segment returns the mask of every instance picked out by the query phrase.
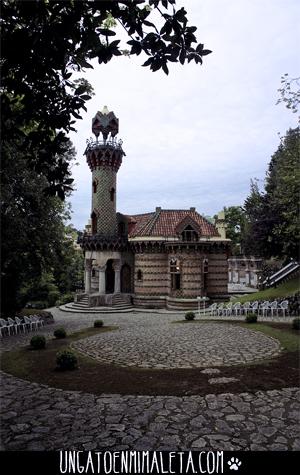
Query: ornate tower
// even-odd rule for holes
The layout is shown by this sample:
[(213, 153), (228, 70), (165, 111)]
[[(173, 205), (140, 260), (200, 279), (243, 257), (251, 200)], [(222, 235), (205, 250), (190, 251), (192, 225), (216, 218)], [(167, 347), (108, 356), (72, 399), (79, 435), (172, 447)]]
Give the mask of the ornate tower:
[[(87, 141), (87, 147), (85, 153), (88, 164), (92, 172), (92, 208), (91, 213), (92, 231), (92, 235), (98, 235), (107, 238), (112, 238), (116, 236), (117, 232), (116, 203), (116, 175), (122, 162), (122, 158), (125, 154), (122, 148), (122, 141), (115, 138), (119, 129), (119, 122), (113, 111), (109, 112), (106, 105), (101, 112), (98, 112), (92, 120), (92, 130), (97, 139), (95, 141), (91, 139)], [(99, 140), (99, 134), (102, 134), (103, 139)]]

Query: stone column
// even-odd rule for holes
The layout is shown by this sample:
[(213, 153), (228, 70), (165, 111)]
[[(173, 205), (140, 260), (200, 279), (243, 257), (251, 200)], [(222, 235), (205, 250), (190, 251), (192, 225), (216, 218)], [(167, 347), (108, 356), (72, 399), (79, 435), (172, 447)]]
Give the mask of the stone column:
[(92, 261), (89, 259), (85, 261), (85, 293), (90, 294), (91, 292), (91, 277), (92, 265)]
[(120, 293), (121, 291), (121, 282), (120, 275), (121, 267), (120, 262), (115, 262), (114, 265), (115, 276), (115, 280), (114, 293)]
[(99, 267), (98, 266), (99, 276), (99, 294), (103, 294), (102, 295), (106, 293), (106, 280), (105, 276), (106, 266), (106, 265)]

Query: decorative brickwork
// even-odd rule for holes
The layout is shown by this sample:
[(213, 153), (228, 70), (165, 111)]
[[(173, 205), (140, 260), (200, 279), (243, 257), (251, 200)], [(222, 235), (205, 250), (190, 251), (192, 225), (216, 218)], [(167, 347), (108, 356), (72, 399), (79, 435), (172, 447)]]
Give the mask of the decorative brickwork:
[(116, 189), (116, 172), (109, 166), (95, 169), (92, 174), (93, 182), (97, 180), (97, 191), (92, 190), (92, 209), (97, 215), (97, 232), (106, 235), (115, 235), (117, 230), (116, 209), (116, 197), (112, 201), (110, 191), (112, 188)]

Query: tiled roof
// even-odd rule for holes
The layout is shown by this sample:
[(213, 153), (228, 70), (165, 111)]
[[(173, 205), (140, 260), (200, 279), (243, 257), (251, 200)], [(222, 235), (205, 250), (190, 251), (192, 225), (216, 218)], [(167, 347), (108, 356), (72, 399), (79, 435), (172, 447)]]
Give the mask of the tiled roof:
[(206, 237), (211, 236), (219, 236), (218, 232), (215, 226), (202, 217), (197, 211), (191, 210), (160, 210), (160, 209), (155, 212), (137, 215), (127, 216), (129, 223), (129, 237), (147, 236), (176, 237), (178, 236), (178, 232), (177, 228), (183, 220), (187, 220), (188, 225), (188, 218), (195, 222), (200, 232), (200, 236)]

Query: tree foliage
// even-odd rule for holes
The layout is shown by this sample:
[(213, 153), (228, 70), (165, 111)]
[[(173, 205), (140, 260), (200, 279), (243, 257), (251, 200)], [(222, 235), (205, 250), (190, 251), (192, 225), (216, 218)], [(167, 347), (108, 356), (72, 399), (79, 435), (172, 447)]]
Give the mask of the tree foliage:
[(106, 64), (113, 58), (122, 55), (120, 39), (116, 39), (116, 32), (112, 28), (116, 23), (121, 25), (128, 35), (129, 55), (138, 55), (143, 52), (148, 58), (143, 65), (154, 71), (161, 69), (168, 75), (168, 62), (191, 62), (202, 63), (202, 58), (211, 52), (201, 43), (197, 44), (195, 33), (197, 28), (188, 24), (187, 13), (184, 8), (176, 9), (175, 0), (123, 1), (63, 1), (31, 0), (25, 2), (20, 0), (2, 0), (2, 102), (3, 134), (9, 142), (23, 142), (22, 149), (26, 151), (26, 159), (30, 167), (47, 178), (46, 187), (49, 193), (63, 197), (70, 190), (72, 183), (68, 163), (61, 161), (62, 151), (67, 140), (66, 135), (71, 131), (82, 110), (86, 110), (85, 102), (91, 98), (89, 83), (82, 80), (78, 82), (73, 79), (73, 73), (83, 71), (87, 68), (92, 68), (90, 60), (97, 58), (99, 64)]
[(240, 206), (232, 206), (228, 207), (224, 207), (225, 217), (227, 227), (226, 228), (226, 237), (232, 240), (232, 254), (237, 255), (242, 253), (244, 234), (246, 223), (246, 218), (244, 209)]
[[(287, 72), (281, 78), (281, 86), (277, 91), (281, 94), (276, 104), (284, 103), (288, 109), (289, 109), (295, 114), (299, 113), (300, 97), (300, 77), (291, 78)], [(298, 116), (298, 121), (300, 121), (300, 116)]]
[(282, 139), (278, 148), (272, 157), (267, 171), (264, 190), (260, 191), (256, 182), (252, 182), (250, 193), (244, 204), (247, 221), (244, 246), (247, 253), (259, 255), (268, 258), (272, 257), (289, 258), (299, 258), (299, 239), (300, 221), (299, 217), (300, 177), (300, 130), (298, 126), (295, 130), (290, 128)]

